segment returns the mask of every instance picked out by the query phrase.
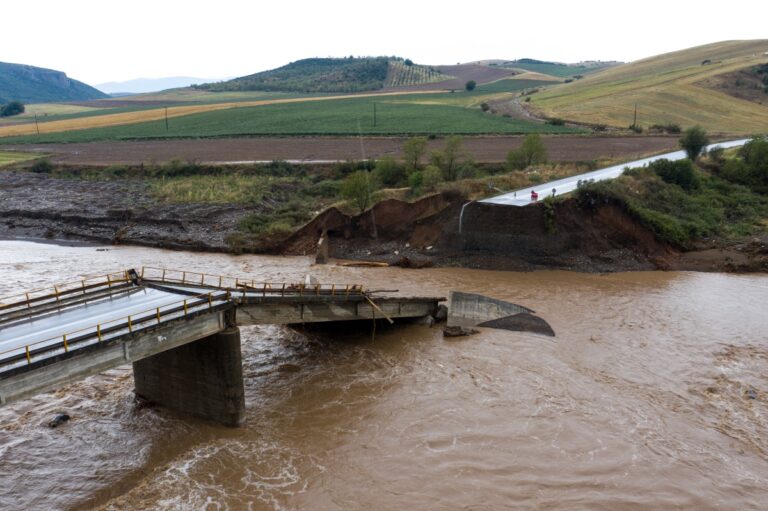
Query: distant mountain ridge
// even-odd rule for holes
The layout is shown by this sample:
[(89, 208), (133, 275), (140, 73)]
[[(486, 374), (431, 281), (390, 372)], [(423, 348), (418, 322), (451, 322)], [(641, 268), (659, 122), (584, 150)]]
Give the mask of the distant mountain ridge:
[(16, 64), (0, 62), (0, 104), (15, 100), (25, 103), (34, 103), (76, 101), (107, 98), (106, 94), (82, 82), (69, 78), (64, 72), (22, 64)]
[(186, 87), (196, 84), (202, 84), (217, 81), (217, 79), (182, 76), (175, 76), (173, 77), (151, 78), (141, 78), (122, 81), (107, 82), (95, 85), (97, 89), (108, 94), (136, 94), (156, 92), (171, 89)]

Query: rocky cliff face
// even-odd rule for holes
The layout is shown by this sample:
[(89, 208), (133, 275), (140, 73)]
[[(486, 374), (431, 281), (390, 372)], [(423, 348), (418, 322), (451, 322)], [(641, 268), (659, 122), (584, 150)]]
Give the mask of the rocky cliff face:
[(63, 72), (54, 70), (19, 64), (0, 63), (0, 103), (16, 100), (26, 103), (47, 102), (76, 101), (105, 98), (109, 96), (96, 89), (76, 80), (71, 79)]

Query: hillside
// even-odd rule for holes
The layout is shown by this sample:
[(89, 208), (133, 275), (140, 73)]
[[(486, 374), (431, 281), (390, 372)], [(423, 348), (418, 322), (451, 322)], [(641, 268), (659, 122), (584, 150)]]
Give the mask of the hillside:
[(109, 96), (100, 91), (79, 81), (68, 78), (65, 73), (58, 71), (19, 64), (13, 64), (0, 62), (0, 103), (16, 100), (26, 103), (39, 103), (63, 101), (74, 101), (105, 98)]
[(748, 134), (768, 131), (768, 107), (704, 86), (708, 79), (759, 65), (768, 61), (768, 40), (720, 42), (656, 56), (603, 70), (573, 82), (557, 86), (532, 96), (532, 104), (541, 114), (584, 123), (601, 124), (625, 128), (632, 123), (635, 106), (638, 112), (638, 125), (646, 127), (655, 124), (677, 123), (684, 127), (699, 123), (711, 131), (733, 134)]
[(222, 82), (203, 84), (195, 88), (213, 91), (263, 91), (326, 93), (337, 92), (357, 92), (377, 90), (383, 88), (389, 69), (389, 59), (385, 57), (361, 58), (313, 58), (300, 60), (278, 68)]
[(600, 61), (591, 61), (574, 64), (568, 64), (555, 62), (551, 62), (528, 58), (524, 58), (511, 61), (495, 62), (491, 64), (501, 67), (528, 71), (562, 78), (583, 76), (606, 68), (613, 67), (621, 63), (611, 61), (606, 62)]
[[(469, 79), (482, 84), (518, 75), (520, 71), (478, 64), (435, 66), (418, 65), (407, 59), (380, 57), (350, 58), (316, 58), (300, 60), (279, 68), (223, 82), (198, 85), (197, 89), (216, 92), (259, 91), (309, 93), (346, 93), (382, 90), (392, 91), (403, 90), (439, 90), (462, 89)], [(553, 77), (543, 77), (543, 79), (558, 79)]]

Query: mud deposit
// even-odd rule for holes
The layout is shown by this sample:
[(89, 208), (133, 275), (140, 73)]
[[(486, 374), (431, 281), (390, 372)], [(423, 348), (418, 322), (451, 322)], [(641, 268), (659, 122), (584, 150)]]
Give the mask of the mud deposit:
[[(135, 405), (131, 369), (123, 367), (0, 410), (0, 509), (11, 511), (32, 509), (273, 510), (313, 509), (504, 510), (763, 510), (768, 499), (768, 327), (768, 276), (708, 273), (649, 272), (602, 275), (564, 272), (500, 272), (447, 268), (415, 270), (310, 265), (309, 258), (201, 254), (132, 247), (74, 248), (0, 241), (0, 296), (82, 275), (131, 266), (156, 265), (274, 280), (300, 280), (310, 272), (322, 282), (364, 282), (369, 288), (396, 288), (407, 294), (444, 294), (455, 288), (527, 305), (553, 325), (557, 338), (488, 329), (463, 340), (444, 341), (440, 330), (414, 325), (378, 330), (373, 341), (368, 324), (356, 332), (306, 333), (271, 327), (242, 329), (247, 425), (236, 431), (198, 422), (162, 409)], [(67, 412), (72, 420), (52, 430), (45, 425), (59, 411)]]
[(56, 178), (25, 172), (2, 172), (0, 176), (0, 237), (103, 242), (198, 250), (228, 250), (224, 237), (235, 229), (237, 222), (242, 216), (259, 209), (240, 206), (160, 204), (151, 197), (148, 184), (137, 180), (95, 181)]

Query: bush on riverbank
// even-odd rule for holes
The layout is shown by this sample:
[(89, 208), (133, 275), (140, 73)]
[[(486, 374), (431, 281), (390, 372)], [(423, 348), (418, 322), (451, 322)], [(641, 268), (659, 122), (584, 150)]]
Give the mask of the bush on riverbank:
[[(764, 221), (768, 216), (768, 198), (745, 186), (728, 181), (718, 176), (693, 169), (691, 179), (700, 184), (687, 190), (668, 177), (668, 183), (652, 168), (630, 169), (618, 179), (584, 184), (577, 192), (577, 199), (582, 206), (592, 208), (602, 203), (615, 203), (649, 229), (661, 240), (683, 249), (692, 248), (695, 241), (710, 237), (733, 239), (750, 235), (765, 229)], [(669, 170), (665, 167), (662, 174)]]

